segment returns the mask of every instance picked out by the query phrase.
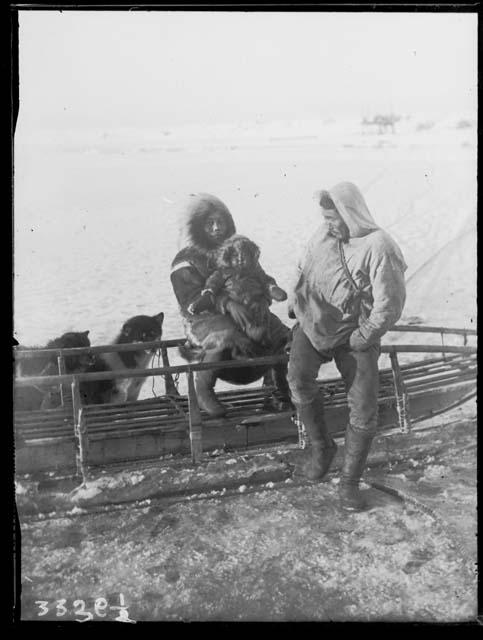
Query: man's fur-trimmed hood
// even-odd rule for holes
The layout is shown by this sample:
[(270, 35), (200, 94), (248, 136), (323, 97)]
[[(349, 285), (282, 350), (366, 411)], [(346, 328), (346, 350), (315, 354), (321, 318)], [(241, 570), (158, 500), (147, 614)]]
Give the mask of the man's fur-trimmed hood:
[[(217, 248), (226, 238), (228, 238), (236, 232), (235, 223), (229, 210), (225, 204), (217, 197), (206, 193), (199, 193), (195, 194), (190, 194), (188, 201), (182, 212), (182, 217), (180, 233), (180, 247), (192, 246), (195, 247), (203, 252), (210, 251)], [(225, 219), (227, 226), (225, 237), (221, 241), (215, 242), (206, 236), (203, 228), (206, 217), (214, 212), (218, 213)]]

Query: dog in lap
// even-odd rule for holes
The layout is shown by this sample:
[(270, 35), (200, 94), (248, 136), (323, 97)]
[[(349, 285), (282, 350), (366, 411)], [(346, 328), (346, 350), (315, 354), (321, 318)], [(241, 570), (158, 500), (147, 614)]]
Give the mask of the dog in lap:
[(257, 245), (245, 236), (235, 234), (226, 240), (216, 252), (214, 260), (214, 270), (205, 282), (204, 289), (198, 299), (189, 306), (188, 311), (193, 314), (200, 313), (213, 307), (213, 298), (221, 293), (244, 306), (248, 313), (251, 323), (246, 327), (241, 327), (250, 339), (263, 346), (269, 343), (269, 308), (273, 300), (282, 301), (287, 299), (287, 293), (278, 286), (274, 278), (266, 274), (259, 262), (260, 251)]
[[(19, 387), (15, 392), (15, 410), (30, 410), (54, 408), (61, 404), (59, 387), (57, 385), (52, 387)], [(16, 366), (16, 376), (21, 377), (59, 375), (57, 355), (51, 356), (41, 356), (30, 359), (18, 359)], [(19, 345), (17, 351), (32, 350), (82, 348), (92, 346), (88, 337), (89, 330), (81, 332), (68, 332), (50, 341), (44, 346), (30, 347)], [(90, 354), (64, 356), (65, 374), (85, 373), (94, 361)]]
[[(104, 380), (84, 381), (80, 382), (80, 392), (83, 404), (104, 404), (137, 400), (145, 378), (124, 378)], [(119, 334), (111, 344), (115, 345), (134, 343), (142, 343), (160, 340), (162, 336), (162, 328), (165, 314), (162, 312), (154, 316), (140, 315), (132, 317), (124, 323)], [(133, 351), (117, 352), (97, 354), (94, 361), (88, 369), (87, 373), (111, 371), (122, 369), (146, 369), (157, 349), (141, 349)]]

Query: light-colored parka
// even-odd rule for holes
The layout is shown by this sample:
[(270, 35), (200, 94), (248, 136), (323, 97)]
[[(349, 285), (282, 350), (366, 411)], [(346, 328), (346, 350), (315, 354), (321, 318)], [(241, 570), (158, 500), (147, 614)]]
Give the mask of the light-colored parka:
[[(315, 348), (320, 351), (328, 350), (349, 342), (352, 348), (362, 351), (378, 341), (400, 318), (406, 298), (404, 274), (407, 267), (399, 247), (387, 232), (379, 228), (374, 221), (358, 188), (353, 183), (343, 182), (330, 189), (329, 193), (340, 215), (349, 229), (350, 236), (347, 242), (342, 242), (328, 233), (328, 227), (324, 224), (315, 232), (298, 264), (296, 282), (289, 299), (289, 307), (293, 311), (303, 330)], [(342, 250), (350, 273), (357, 289), (346, 274), (340, 252)]]

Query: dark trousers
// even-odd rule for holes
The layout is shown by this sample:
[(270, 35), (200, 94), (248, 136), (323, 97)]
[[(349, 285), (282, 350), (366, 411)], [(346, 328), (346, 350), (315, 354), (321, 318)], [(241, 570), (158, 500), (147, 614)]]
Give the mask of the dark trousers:
[(294, 331), (288, 367), (288, 381), (293, 402), (297, 405), (303, 405), (311, 403), (319, 392), (319, 386), (316, 382), (320, 366), (324, 363), (334, 360), (346, 387), (350, 418), (350, 423), (353, 428), (371, 433), (375, 433), (377, 426), (377, 418), (379, 382), (378, 367), (377, 363), (380, 353), (380, 345), (376, 344), (364, 351), (354, 351), (346, 344), (321, 352), (316, 350), (302, 329), (298, 325)]

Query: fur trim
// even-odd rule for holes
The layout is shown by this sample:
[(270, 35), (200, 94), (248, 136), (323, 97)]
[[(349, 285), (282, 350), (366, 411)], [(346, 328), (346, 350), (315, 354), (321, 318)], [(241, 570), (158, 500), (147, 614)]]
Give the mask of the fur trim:
[(206, 217), (215, 212), (220, 214), (226, 222), (227, 226), (226, 234), (224, 239), (228, 238), (236, 232), (235, 223), (229, 210), (223, 202), (215, 196), (205, 193), (200, 193), (196, 194), (191, 194), (188, 202), (184, 209), (180, 235), (180, 246), (183, 247), (187, 245), (195, 247), (204, 252), (211, 251), (219, 246), (220, 242), (214, 242), (206, 236), (203, 228)]

